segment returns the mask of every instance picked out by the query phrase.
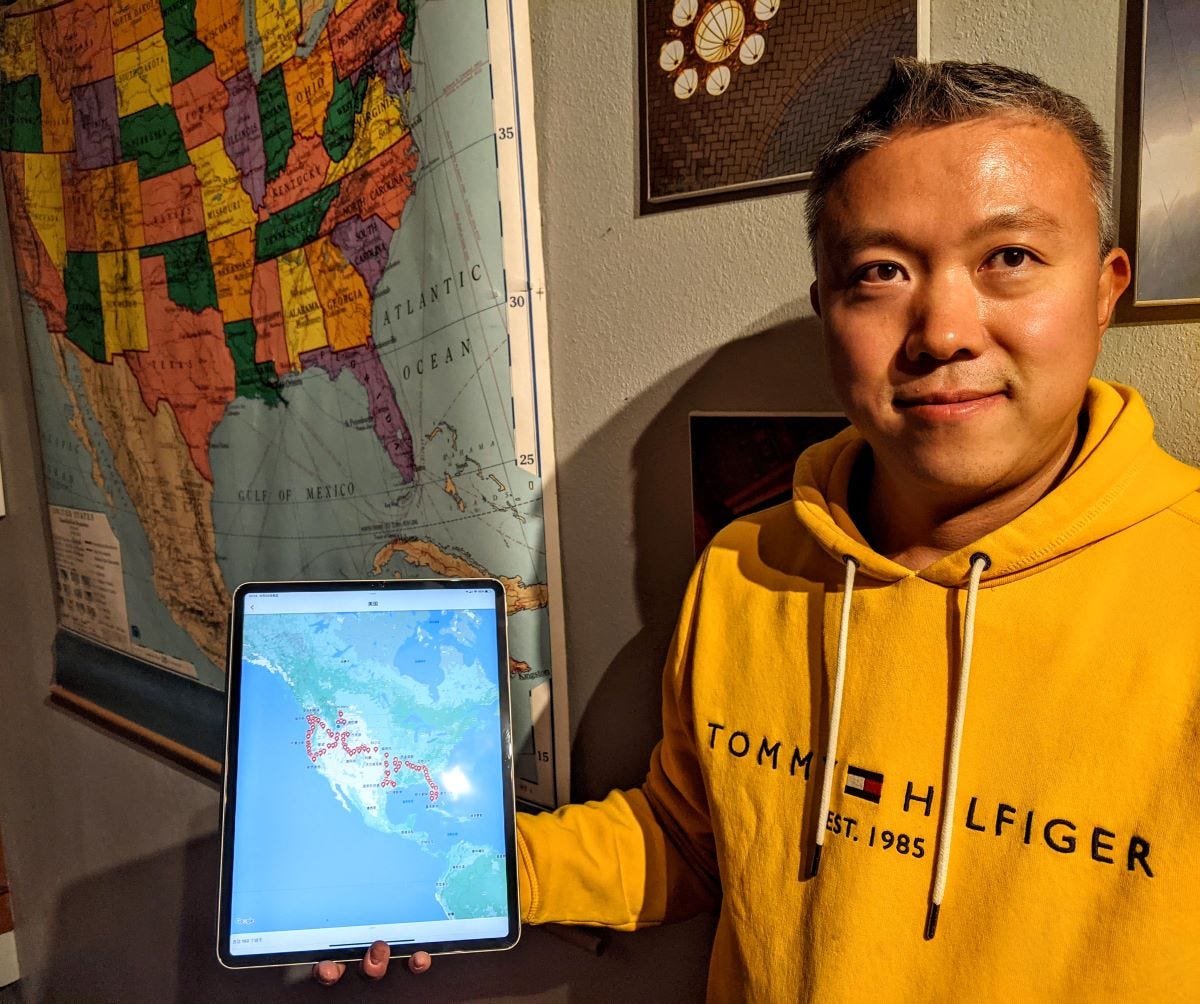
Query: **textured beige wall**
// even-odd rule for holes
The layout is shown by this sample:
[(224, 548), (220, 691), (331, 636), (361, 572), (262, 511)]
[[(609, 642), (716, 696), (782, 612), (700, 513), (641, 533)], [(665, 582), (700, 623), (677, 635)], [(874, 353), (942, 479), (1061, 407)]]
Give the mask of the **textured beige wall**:
[[(691, 560), (687, 411), (834, 408), (807, 296), (811, 273), (801, 227), (802, 196), (790, 195), (637, 218), (634, 0), (531, 0), (565, 578), (576, 796), (587, 797), (639, 780), (657, 730), (659, 667)], [(0, 239), (0, 449), (11, 515), (0, 521), (0, 607), (0, 813), (16, 903), (18, 940), (29, 1000), (78, 996), (131, 1000), (330, 997), (278, 973), (231, 977), (217, 970), (211, 947), (217, 799), (213, 788), (43, 703), (50, 677), (53, 607), (28, 378), (6, 233)], [(442, 960), (418, 986), (402, 979), (397, 987), (429, 1000), (689, 1000), (701, 993), (710, 924), (703, 920), (685, 926), (618, 937), (600, 960), (535, 930), (508, 956)], [(933, 0), (933, 56), (994, 59), (1033, 70), (1085, 98), (1110, 131), (1115, 121), (1120, 0)], [(1111, 331), (1100, 371), (1141, 387), (1159, 418), (1161, 439), (1180, 455), (1200, 463), (1200, 324)], [(338, 998), (368, 994), (372, 988), (354, 982)]]

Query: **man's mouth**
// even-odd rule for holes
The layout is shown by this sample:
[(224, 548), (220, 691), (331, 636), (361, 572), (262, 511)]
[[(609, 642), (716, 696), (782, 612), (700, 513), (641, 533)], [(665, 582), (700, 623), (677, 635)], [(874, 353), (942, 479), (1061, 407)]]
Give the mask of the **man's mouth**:
[(998, 403), (1007, 397), (1006, 390), (981, 388), (930, 391), (922, 393), (899, 395), (894, 398), (895, 407), (912, 416), (933, 420), (952, 420), (970, 417)]
[(964, 389), (962, 390), (935, 391), (919, 394), (897, 396), (896, 403), (899, 408), (927, 405), (950, 405), (980, 400), (995, 396), (1000, 396), (1004, 395), (1004, 390), (978, 389)]

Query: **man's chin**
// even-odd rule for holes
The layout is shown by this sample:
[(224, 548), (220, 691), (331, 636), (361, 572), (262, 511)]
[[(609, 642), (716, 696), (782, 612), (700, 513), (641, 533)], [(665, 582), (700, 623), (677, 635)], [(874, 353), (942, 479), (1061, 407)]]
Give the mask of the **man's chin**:
[(990, 461), (981, 459), (987, 455), (981, 450), (962, 449), (954, 451), (944, 449), (933, 451), (918, 451), (909, 455), (903, 464), (904, 478), (911, 481), (933, 497), (977, 498), (981, 502), (1003, 490), (1002, 486), (1012, 480), (1019, 463), (1019, 457), (993, 457)]

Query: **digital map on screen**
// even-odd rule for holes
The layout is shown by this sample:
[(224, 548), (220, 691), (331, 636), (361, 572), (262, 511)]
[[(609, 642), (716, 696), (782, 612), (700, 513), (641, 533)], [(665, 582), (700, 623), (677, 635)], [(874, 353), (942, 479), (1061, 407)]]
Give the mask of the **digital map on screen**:
[(506, 932), (507, 897), (495, 610), (482, 608), (245, 615), (231, 919), (234, 952), (281, 945), (278, 933), (384, 924), (460, 921), (449, 930)]

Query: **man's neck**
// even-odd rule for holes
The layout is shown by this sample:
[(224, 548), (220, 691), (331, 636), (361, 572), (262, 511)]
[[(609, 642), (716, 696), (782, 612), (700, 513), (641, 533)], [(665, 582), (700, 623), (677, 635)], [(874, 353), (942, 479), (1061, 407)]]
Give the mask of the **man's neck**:
[(1083, 428), (1054, 461), (1033, 478), (1012, 487), (985, 493), (958, 493), (951, 489), (938, 489), (893, 476), (876, 465), (869, 448), (863, 450), (854, 470), (850, 488), (850, 505), (854, 521), (875, 550), (903, 566), (918, 571), (1006, 525), (1051, 491), (1070, 467), (1083, 436)]

